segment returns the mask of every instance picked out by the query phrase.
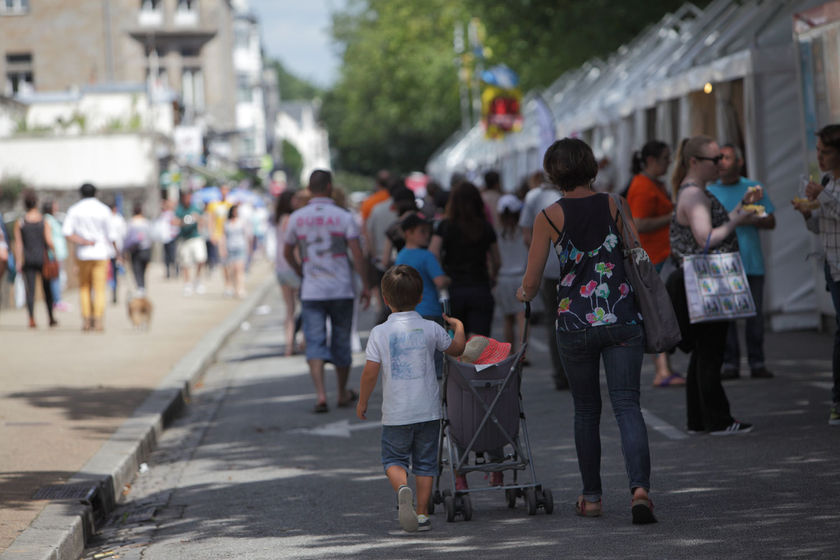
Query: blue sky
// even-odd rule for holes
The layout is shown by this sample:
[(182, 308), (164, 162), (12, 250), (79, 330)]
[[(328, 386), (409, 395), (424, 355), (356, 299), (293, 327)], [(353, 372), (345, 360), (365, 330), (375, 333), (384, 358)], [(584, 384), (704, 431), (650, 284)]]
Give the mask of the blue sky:
[(259, 17), (263, 44), (268, 56), (281, 60), (286, 68), (296, 75), (322, 86), (331, 86), (337, 77), (337, 69), (340, 62), (330, 38), (329, 29), (331, 21), (330, 14), (344, 6), (346, 0), (250, 0), (251, 10)]

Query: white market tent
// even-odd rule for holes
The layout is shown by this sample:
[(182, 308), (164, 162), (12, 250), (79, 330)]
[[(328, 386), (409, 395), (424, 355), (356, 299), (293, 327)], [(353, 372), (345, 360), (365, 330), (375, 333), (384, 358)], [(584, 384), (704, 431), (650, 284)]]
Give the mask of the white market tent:
[(764, 308), (774, 330), (819, 327), (822, 314), (833, 314), (833, 307), (824, 291), (820, 259), (805, 259), (817, 250), (818, 245), (788, 201), (796, 195), (800, 176), (807, 168), (802, 102), (793, 37), (793, 15), (824, 3), (820, 0), (715, 0), (702, 11), (690, 3), (667, 15), (604, 61), (593, 60), (563, 75), (542, 92), (528, 92), (523, 103), (524, 130), (500, 141), (486, 140), (479, 125), (455, 135), (436, 152), (428, 163), (428, 173), (445, 185), (453, 172), (464, 172), (473, 177), (490, 168), (499, 169), (509, 191), (527, 173), (540, 168), (545, 145), (541, 138), (536, 99), (541, 96), (552, 109), (556, 137), (577, 136), (588, 142), (597, 154), (613, 161), (617, 190), (629, 183), (632, 153), (650, 139), (661, 139), (675, 148), (681, 138), (703, 133), (744, 147), (748, 176), (762, 183), (776, 207), (776, 230), (761, 232), (766, 266)]

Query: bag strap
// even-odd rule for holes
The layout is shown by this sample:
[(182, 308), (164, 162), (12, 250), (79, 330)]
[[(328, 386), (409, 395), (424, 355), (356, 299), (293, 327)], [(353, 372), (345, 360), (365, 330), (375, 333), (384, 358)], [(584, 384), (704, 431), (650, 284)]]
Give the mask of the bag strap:
[[(613, 200), (618, 210), (618, 216), (621, 220), (622, 226), (622, 237), (626, 248), (634, 248), (641, 247), (641, 242), (628, 226), (623, 209), (621, 198), (617, 193), (610, 193), (609, 195)], [(628, 244), (628, 239), (633, 242)]]

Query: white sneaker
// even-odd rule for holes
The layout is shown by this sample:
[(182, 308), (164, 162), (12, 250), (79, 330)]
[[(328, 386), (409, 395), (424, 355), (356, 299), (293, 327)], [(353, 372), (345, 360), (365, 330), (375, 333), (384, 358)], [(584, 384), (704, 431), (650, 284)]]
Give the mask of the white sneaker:
[(424, 514), (420, 514), (417, 516), (418, 522), (418, 526), (417, 531), (429, 531), (431, 528), (431, 522), (428, 516)]
[(195, 286), (195, 290), (196, 294), (202, 295), (206, 293), (206, 289), (203, 284), (200, 283)]
[(413, 503), (413, 493), (410, 487), (404, 485), (399, 488), (398, 495), (399, 521), (401, 528), (408, 532), (414, 532), (418, 530), (418, 517), (415, 511)]
[(188, 297), (193, 295), (193, 286), (189, 284), (185, 284), (183, 288), (183, 295)]

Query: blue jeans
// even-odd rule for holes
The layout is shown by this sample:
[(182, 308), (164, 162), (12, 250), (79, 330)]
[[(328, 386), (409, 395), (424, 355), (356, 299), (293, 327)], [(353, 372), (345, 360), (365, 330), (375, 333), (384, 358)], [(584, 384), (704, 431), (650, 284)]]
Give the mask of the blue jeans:
[[(352, 361), (350, 339), (352, 330), (353, 298), (329, 300), (305, 300), (301, 302), (304, 338), (306, 342), (306, 356), (307, 360), (317, 359), (331, 362), (335, 367), (349, 367)], [(326, 318), (330, 317), (331, 327), (330, 343), (327, 347)]]
[(828, 263), (825, 263), (825, 274), (827, 289), (830, 293), (835, 311), (836, 327), (833, 349), (832, 361), (833, 381), (832, 393), (833, 403), (840, 403), (840, 282), (832, 280)]
[(600, 474), (601, 447), (599, 429), (602, 403), (600, 390), (599, 361), (603, 359), (610, 399), (620, 432), (622, 449), (631, 492), (636, 488), (650, 489), (650, 459), (646, 427), (640, 408), (640, 372), (643, 358), (644, 336), (642, 326), (621, 324), (595, 327), (574, 331), (557, 331), (557, 345), (574, 400), (575, 411), (574, 422), (575, 442), (583, 485), (583, 496), (587, 501), (596, 502), (601, 499), (602, 489)]
[[(748, 275), (747, 279), (756, 307), (756, 316), (745, 319), (745, 332), (748, 362), (751, 370), (764, 367), (765, 363), (763, 343), (764, 344), (763, 295), (764, 275)], [(723, 369), (740, 369), (740, 352), (736, 321), (732, 321), (729, 326), (724, 354)]]

